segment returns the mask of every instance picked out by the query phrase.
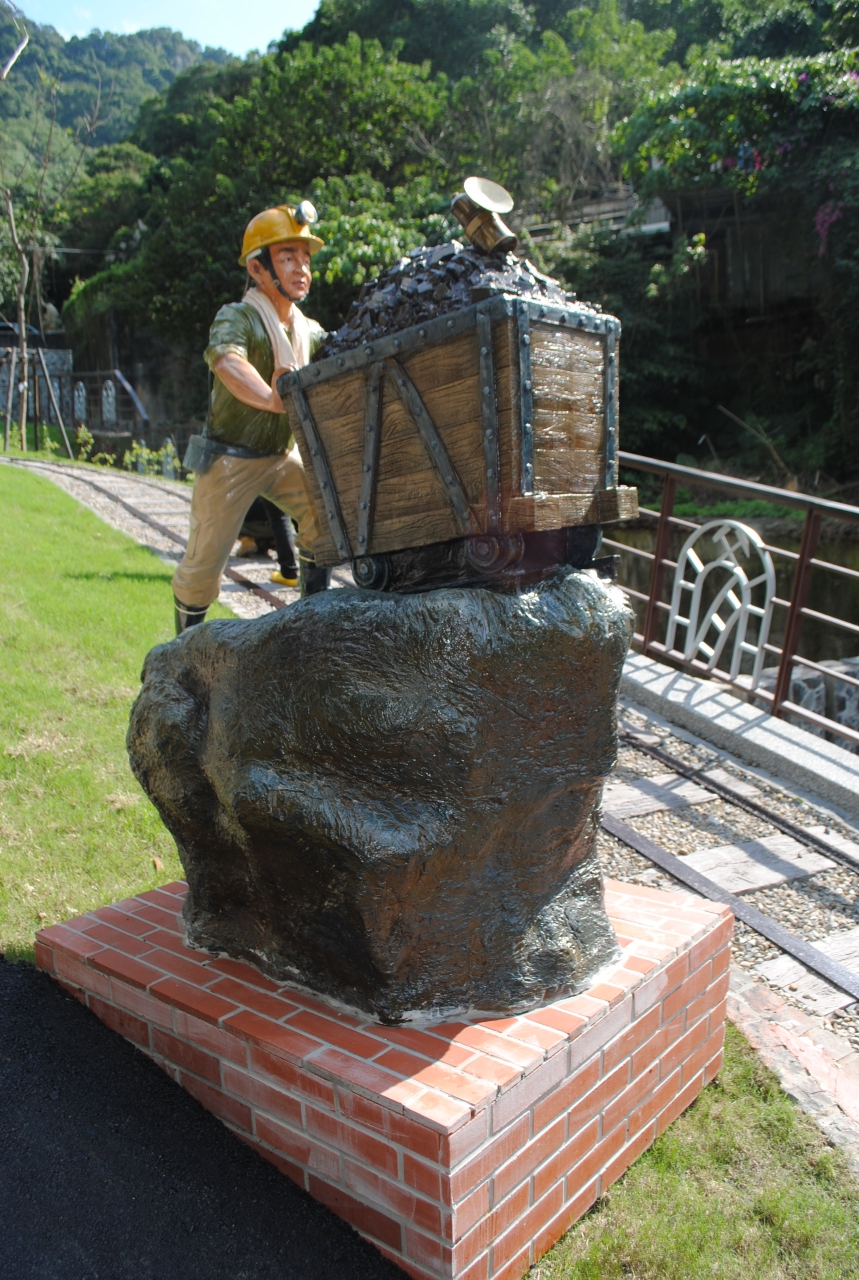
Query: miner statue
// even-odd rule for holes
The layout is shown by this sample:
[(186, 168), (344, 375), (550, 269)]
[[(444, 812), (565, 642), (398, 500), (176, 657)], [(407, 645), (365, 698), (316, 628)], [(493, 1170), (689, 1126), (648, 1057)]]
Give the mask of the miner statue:
[(252, 219), (245, 230), (239, 264), (248, 270), (248, 286), (242, 302), (224, 305), (215, 316), (204, 357), (213, 375), (206, 434), (193, 436), (183, 465), (197, 475), (192, 502), (188, 546), (172, 580), (177, 634), (200, 622), (219, 593), (221, 576), (250, 504), (261, 495), (297, 522), (302, 589), (306, 595), (328, 586), (329, 571), (316, 566), (311, 549), (320, 532), (298, 451), (275, 383), (280, 374), (307, 364), (326, 334), (319, 324), (304, 315), (297, 304), (306, 298), (311, 284), (311, 258), (325, 243), (310, 230), (318, 216), (308, 200), (295, 207), (287, 205), (265, 210)]

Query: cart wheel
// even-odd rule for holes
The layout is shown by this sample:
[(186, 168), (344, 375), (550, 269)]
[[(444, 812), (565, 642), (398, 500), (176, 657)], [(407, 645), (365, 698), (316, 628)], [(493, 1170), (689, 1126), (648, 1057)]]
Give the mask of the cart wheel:
[(466, 554), (469, 564), (474, 568), (484, 572), (498, 571), (521, 560), (524, 548), (524, 541), (521, 535), (508, 536), (501, 534), (482, 534), (467, 538)]
[(384, 556), (368, 556), (354, 559), (352, 563), (352, 575), (356, 585), (362, 588), (371, 590), (382, 591), (386, 589), (390, 576), (390, 568), (388, 558)]

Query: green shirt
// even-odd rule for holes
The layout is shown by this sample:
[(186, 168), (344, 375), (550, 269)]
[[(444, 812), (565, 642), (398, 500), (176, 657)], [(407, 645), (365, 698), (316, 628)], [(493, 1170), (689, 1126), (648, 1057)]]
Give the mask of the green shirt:
[[(288, 452), (294, 442), (287, 414), (275, 414), (244, 404), (233, 395), (215, 373), (211, 398), (209, 434), (221, 443), (243, 446), (261, 454), (279, 454)], [(245, 303), (232, 303), (224, 306), (218, 312), (212, 325), (204, 358), (211, 369), (225, 354), (234, 353), (249, 361), (269, 386), (274, 372), (274, 359), (271, 344), (261, 317), (255, 308)], [(317, 347), (326, 333), (315, 321), (307, 319), (312, 331), (312, 350)]]

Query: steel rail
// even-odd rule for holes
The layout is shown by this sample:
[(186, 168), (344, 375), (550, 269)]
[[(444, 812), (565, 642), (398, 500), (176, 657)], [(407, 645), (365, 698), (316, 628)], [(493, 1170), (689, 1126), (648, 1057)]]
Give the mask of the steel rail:
[(725, 800), (766, 821), (783, 832), (802, 842), (812, 845), (820, 851), (854, 871), (859, 872), (859, 860), (848, 853), (836, 849), (824, 839), (773, 812), (765, 806), (741, 794), (725, 783), (713, 779), (707, 775), (704, 767), (697, 769), (689, 767), (667, 752), (646, 742), (633, 732), (621, 729), (619, 736), (622, 741), (642, 751), (669, 767), (675, 772)]
[(607, 813), (602, 819), (602, 827), (610, 834), (707, 899), (729, 906), (735, 917), (766, 938), (811, 970), (859, 1001), (859, 976), (755, 908), (741, 898), (729, 892), (693, 868), (685, 864), (683, 860), (636, 831), (621, 820)]
[[(183, 548), (187, 545), (185, 540), (168, 527), (124, 500), (114, 493), (84, 476), (76, 475), (74, 479), (90, 487), (119, 505), (135, 518), (147, 524)], [(235, 582), (272, 605), (276, 609), (287, 608), (287, 603), (264, 588), (253, 582), (229, 567), (225, 567), (224, 574)], [(19, 459), (7, 459), (8, 465), (21, 466), (27, 469), (46, 470), (45, 464)]]

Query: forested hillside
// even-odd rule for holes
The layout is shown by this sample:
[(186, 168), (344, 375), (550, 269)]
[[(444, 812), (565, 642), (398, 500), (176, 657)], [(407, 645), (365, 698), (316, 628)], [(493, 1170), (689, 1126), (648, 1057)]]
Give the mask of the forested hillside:
[[(311, 313), (334, 326), (364, 282), (414, 244), (450, 238), (458, 230), (447, 213), (450, 196), (467, 172), (484, 173), (508, 185), (518, 201), (513, 219), (529, 256), (623, 319), (622, 427), (625, 446), (661, 456), (705, 459), (783, 482), (793, 473), (824, 488), (859, 478), (854, 442), (859, 424), (859, 11), (856, 0), (601, 0), (574, 7), (562, 0), (325, 0), (303, 33), (287, 33), (270, 53), (240, 62), (199, 58), (141, 105), (126, 129), (87, 137), (81, 165), (33, 230), (34, 237), (92, 253), (55, 256), (42, 285), (62, 311), (80, 359), (91, 366), (113, 354), (130, 368), (171, 367), (175, 419), (201, 412), (206, 378), (200, 355), (216, 307), (242, 291), (237, 251), (247, 217), (270, 204), (309, 195), (320, 208), (326, 248), (318, 255)], [(191, 46), (151, 32), (180, 58)], [(748, 422), (751, 432), (725, 417), (720, 404)]]

